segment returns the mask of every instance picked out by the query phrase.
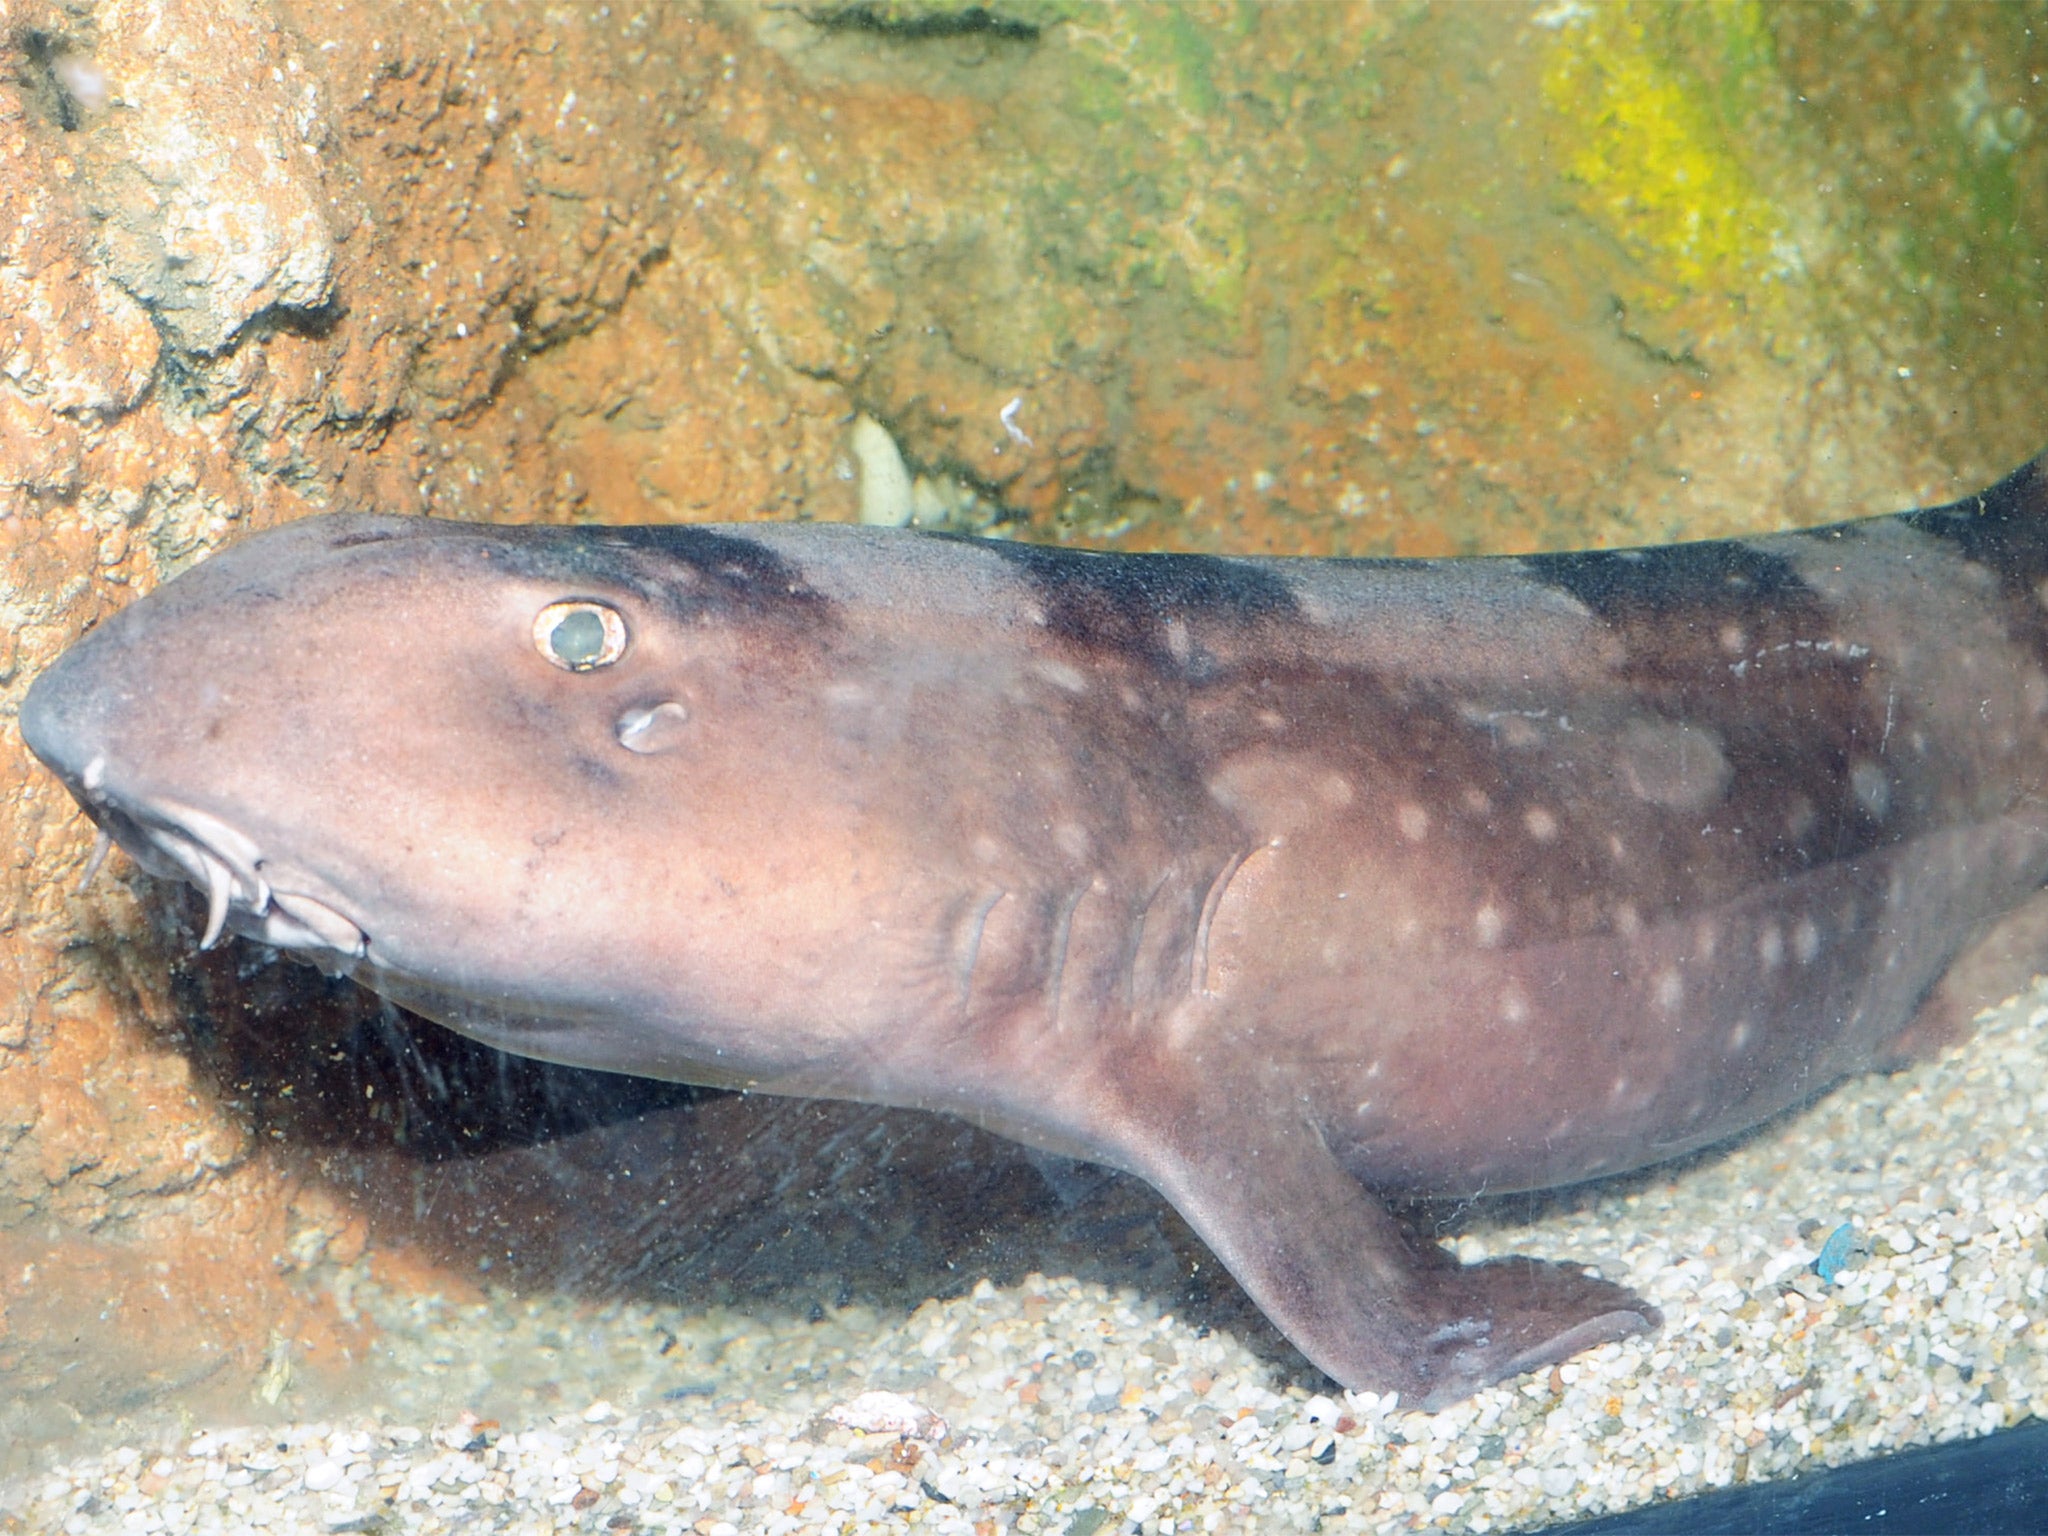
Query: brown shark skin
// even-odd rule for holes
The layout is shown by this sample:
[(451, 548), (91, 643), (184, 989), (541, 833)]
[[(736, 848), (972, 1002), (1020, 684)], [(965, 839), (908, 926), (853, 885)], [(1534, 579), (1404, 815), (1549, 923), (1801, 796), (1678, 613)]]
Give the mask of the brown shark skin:
[[(407, 518), (320, 516), (245, 540), (100, 625), (39, 678), (22, 711), (24, 737), (99, 823), (158, 873), (180, 874), (166, 847), (210, 849), (235, 929), (273, 934), (288, 899), (365, 950), (321, 957), (409, 1007), (511, 1051), (645, 1075), (939, 1110), (1141, 1175), (1165, 1193), (1302, 1353), (1340, 1382), (1432, 1407), (1660, 1321), (1645, 1301), (1573, 1267), (1520, 1259), (1467, 1267), (1397, 1224), (1380, 1197), (1543, 1188), (1637, 1167), (1730, 1137), (1849, 1074), (1926, 1047), (2041, 959), (2048, 848), (2048, 508), (2034, 467), (1958, 506), (1743, 542), (1467, 562), (1330, 562), (1101, 555), (832, 526), (629, 529), (491, 528)], [(540, 655), (533, 617), (564, 598), (613, 606), (629, 638), (616, 663), (577, 674)], [(666, 702), (658, 729), (620, 732)]]

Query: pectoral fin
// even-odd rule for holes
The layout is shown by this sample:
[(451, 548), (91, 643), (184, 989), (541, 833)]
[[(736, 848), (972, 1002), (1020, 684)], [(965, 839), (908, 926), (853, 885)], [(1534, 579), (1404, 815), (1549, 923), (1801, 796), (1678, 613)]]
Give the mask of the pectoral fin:
[(1631, 1292), (1571, 1265), (1517, 1257), (1466, 1267), (1438, 1245), (1411, 1232), (1337, 1161), (1313, 1126), (1301, 1120), (1239, 1111), (1224, 1125), (1211, 1115), (1183, 1119), (1174, 1147), (1154, 1147), (1144, 1169), (1267, 1315), (1309, 1360), (1349, 1389), (1399, 1392), (1403, 1403), (1431, 1410), (1447, 1406), (1486, 1386), (1661, 1325), (1660, 1312)]

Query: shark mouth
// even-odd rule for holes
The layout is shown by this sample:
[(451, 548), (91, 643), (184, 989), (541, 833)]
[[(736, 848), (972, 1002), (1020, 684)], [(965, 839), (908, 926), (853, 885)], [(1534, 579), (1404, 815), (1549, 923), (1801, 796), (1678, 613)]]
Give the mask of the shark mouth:
[(93, 878), (111, 845), (117, 843), (147, 872), (160, 878), (186, 880), (205, 894), (209, 911), (200, 949), (213, 949), (227, 928), (277, 948), (312, 951), (315, 961), (330, 956), (342, 963), (367, 957), (369, 938), (357, 924), (319, 896), (274, 885), (260, 849), (249, 837), (215, 816), (191, 808), (154, 805), (145, 810), (120, 804), (103, 788), (104, 760), (96, 758), (82, 774), (83, 801), (100, 831), (80, 888)]

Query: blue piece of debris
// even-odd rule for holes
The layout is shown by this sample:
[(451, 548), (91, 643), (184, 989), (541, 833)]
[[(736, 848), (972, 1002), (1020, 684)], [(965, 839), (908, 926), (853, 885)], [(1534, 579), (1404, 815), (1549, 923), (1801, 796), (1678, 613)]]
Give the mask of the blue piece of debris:
[(1833, 1284), (1838, 1274), (1849, 1265), (1851, 1260), (1859, 1252), (1859, 1244), (1853, 1226), (1847, 1222), (1836, 1228), (1825, 1241), (1812, 1267), (1824, 1283)]

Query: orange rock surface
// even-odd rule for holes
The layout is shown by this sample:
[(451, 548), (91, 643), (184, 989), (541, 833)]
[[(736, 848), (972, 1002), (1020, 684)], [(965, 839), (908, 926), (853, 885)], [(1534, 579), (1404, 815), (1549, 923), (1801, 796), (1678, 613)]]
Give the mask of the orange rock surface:
[[(74, 893), (90, 836), (62, 791), (24, 756), (12, 707), (66, 642), (238, 531), (325, 508), (501, 519), (851, 518), (857, 411), (890, 430), (915, 471), (966, 489), (1026, 537), (1255, 552), (1423, 555), (1745, 530), (1911, 503), (1966, 489), (2026, 455), (2038, 433), (2047, 190), (2027, 147), (2040, 48), (1989, 9), (1847, 40), (1824, 12), (1784, 13), (1769, 50), (1747, 54), (1674, 23), (1574, 23), (1563, 9), (1034, 5), (1035, 36), (879, 37), (836, 30), (794, 8), (422, 6), (397, 0), (0, 0), (0, 1435), (24, 1444), (173, 1396), (242, 1407), (295, 1362), (345, 1372), (367, 1332), (334, 1279), (370, 1252), (386, 1284), (461, 1290), (461, 1243), (435, 1247), (412, 1222), (379, 1225), (321, 1173), (334, 1138), (400, 1143), (419, 1129), (362, 1086), (321, 1089), (313, 1062), (361, 1012), (271, 985), (231, 954), (194, 964), (178, 899), (116, 870)], [(1763, 128), (1694, 116), (1772, 223), (1766, 268), (1660, 264), (1625, 222), (1636, 166), (1588, 158), (1585, 114), (1672, 100), (1747, 101)], [(1851, 42), (1909, 114), (1860, 107), (1831, 60)]]

